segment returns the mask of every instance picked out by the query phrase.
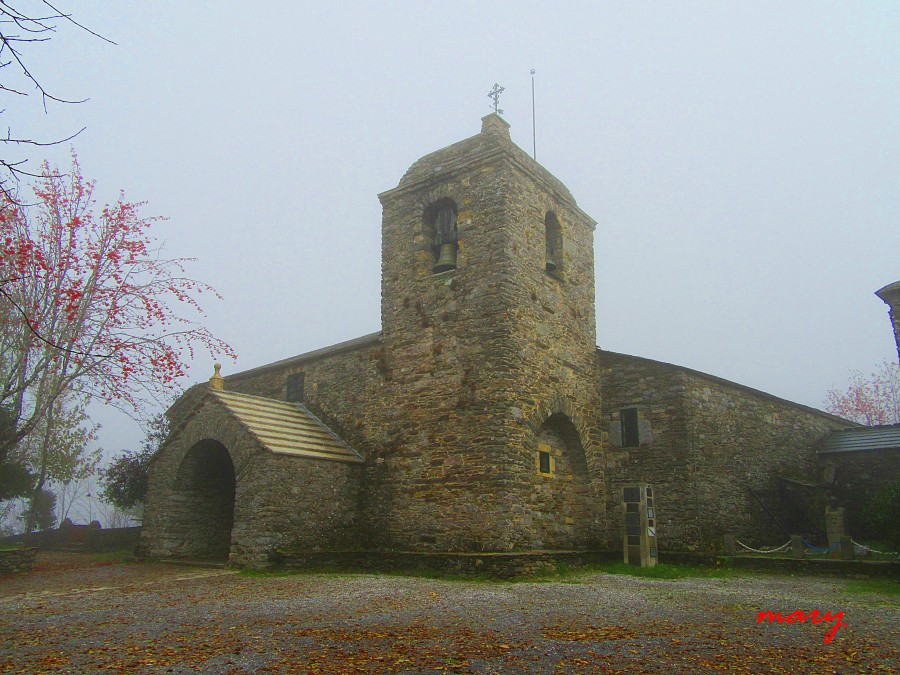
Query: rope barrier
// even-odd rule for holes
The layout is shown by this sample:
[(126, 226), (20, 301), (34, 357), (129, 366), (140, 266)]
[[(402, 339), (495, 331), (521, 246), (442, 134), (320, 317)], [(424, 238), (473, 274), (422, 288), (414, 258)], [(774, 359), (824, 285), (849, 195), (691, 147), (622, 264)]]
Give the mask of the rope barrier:
[(879, 551), (865, 545), (859, 543), (851, 539), (851, 543), (857, 547), (863, 550), (882, 555), (895, 556), (900, 556), (900, 552), (889, 552)]
[[(759, 554), (765, 554), (786, 553), (791, 550), (791, 542), (789, 541), (779, 547), (768, 549), (758, 549), (750, 547), (739, 540), (735, 537), (734, 542), (746, 550)], [(839, 544), (837, 543), (826, 548), (816, 546), (811, 544), (803, 538), (801, 542), (805, 548), (818, 553), (826, 553), (839, 549)], [(887, 556), (900, 556), (900, 552), (892, 552), (880, 551), (864, 545), (851, 539), (852, 544), (860, 550)]]
[(769, 554), (783, 552), (787, 552), (790, 548), (791, 543), (790, 540), (781, 546), (773, 549), (755, 549), (748, 546), (735, 538), (735, 543), (736, 543), (745, 549), (755, 553), (764, 554)]

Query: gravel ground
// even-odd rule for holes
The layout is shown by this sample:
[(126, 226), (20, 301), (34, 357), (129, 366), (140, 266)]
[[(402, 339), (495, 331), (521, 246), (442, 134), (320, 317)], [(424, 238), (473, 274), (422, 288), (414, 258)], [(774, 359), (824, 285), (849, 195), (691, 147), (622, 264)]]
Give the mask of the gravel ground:
[[(246, 576), (232, 571), (97, 561), (92, 557), (41, 554), (35, 573), (0, 579), (0, 672), (273, 673), (469, 672), (480, 673), (624, 673), (783, 672), (854, 673), (900, 672), (900, 609), (896, 596), (854, 590), (848, 580), (814, 577), (738, 575), (712, 579), (653, 580), (596, 573), (537, 583), (466, 582), (395, 576), (306, 574), (287, 576)], [(822, 641), (836, 622), (756, 624), (757, 610), (784, 612), (814, 609), (843, 613), (843, 623), (829, 644)]]

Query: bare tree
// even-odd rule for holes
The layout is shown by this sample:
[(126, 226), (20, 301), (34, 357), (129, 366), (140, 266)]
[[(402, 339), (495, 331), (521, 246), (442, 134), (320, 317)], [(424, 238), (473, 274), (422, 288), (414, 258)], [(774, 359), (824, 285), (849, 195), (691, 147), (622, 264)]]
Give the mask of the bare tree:
[(61, 483), (55, 486), (55, 492), (57, 496), (57, 529), (62, 523), (62, 522), (71, 516), (76, 515), (73, 509), (78, 510), (85, 499), (89, 497), (94, 482), (92, 476), (88, 476), (83, 478), (75, 478), (67, 482)]
[[(30, 52), (57, 35), (60, 27), (69, 26), (110, 43), (115, 44), (77, 21), (71, 14), (61, 10), (54, 4), (45, 0), (0, 0), (0, 97), (20, 97), (37, 96), (44, 113), (48, 111), (48, 103), (73, 104), (83, 102), (88, 99), (70, 99), (59, 96), (48, 90), (41, 77), (31, 66)], [(9, 198), (15, 194), (14, 186), (22, 176), (40, 176), (25, 169), (28, 160), (22, 146), (48, 146), (66, 142), (78, 135), (83, 129), (76, 131), (65, 138), (49, 139), (38, 139), (23, 135), (14, 134), (8, 126), (0, 139), (7, 149), (0, 156), (0, 191)], [(1, 116), (5, 111), (5, 106), (0, 111)]]

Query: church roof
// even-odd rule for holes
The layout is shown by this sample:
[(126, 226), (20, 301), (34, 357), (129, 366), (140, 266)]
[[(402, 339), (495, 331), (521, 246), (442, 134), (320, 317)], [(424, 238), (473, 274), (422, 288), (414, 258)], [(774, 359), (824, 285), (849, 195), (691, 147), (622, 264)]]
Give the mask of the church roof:
[(364, 462), (363, 458), (301, 404), (282, 401), (222, 390), (210, 390), (210, 394), (229, 410), (267, 449), (274, 453), (302, 457), (347, 462)]
[(486, 161), (498, 155), (503, 155), (522, 171), (541, 183), (556, 198), (583, 215), (593, 226), (595, 221), (581, 211), (571, 193), (565, 185), (511, 140), (508, 123), (494, 112), (482, 118), (482, 128), (480, 133), (426, 155), (414, 162), (401, 179), (397, 187), (380, 194), (379, 198), (383, 200), (390, 195), (424, 184), (431, 184), (437, 179), (468, 169), (482, 161)]
[(819, 454), (860, 451), (900, 449), (900, 424), (894, 424), (853, 428), (834, 431), (825, 438), (818, 450)]

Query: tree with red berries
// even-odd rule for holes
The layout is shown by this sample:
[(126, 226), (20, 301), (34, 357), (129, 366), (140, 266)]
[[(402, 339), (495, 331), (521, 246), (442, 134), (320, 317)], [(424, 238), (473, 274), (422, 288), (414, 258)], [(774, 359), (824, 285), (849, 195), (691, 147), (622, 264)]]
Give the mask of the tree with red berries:
[(868, 376), (859, 371), (854, 371), (851, 375), (850, 385), (844, 393), (834, 389), (828, 392), (825, 403), (825, 409), (829, 412), (864, 425), (876, 425), (900, 423), (900, 365), (886, 361), (874, 372)]
[(45, 165), (34, 189), (34, 199), (6, 198), (0, 210), (0, 407), (9, 421), (1, 436), (0, 465), (6, 460), (11, 448), (38, 430), (58, 402), (99, 399), (129, 412), (138, 418), (155, 411), (176, 392), (187, 361), (199, 348), (215, 357), (225, 355), (234, 358), (233, 350), (196, 321), (204, 315), (199, 301), (204, 292), (217, 295), (211, 287), (186, 275), (187, 259), (167, 259), (150, 232), (156, 218), (142, 215), (143, 204), (126, 201), (124, 194), (113, 204), (99, 208), (92, 196), (95, 183), (85, 180), (74, 156), (70, 170), (65, 173)]

